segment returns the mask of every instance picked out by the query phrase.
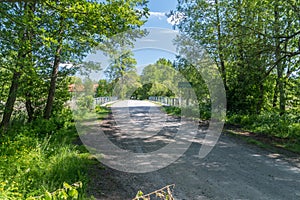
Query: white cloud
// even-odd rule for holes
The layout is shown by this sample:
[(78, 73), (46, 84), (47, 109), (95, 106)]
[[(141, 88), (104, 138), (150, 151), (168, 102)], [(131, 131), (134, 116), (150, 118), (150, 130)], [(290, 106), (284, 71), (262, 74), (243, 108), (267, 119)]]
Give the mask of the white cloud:
[(179, 12), (176, 12), (176, 13), (172, 15), (168, 18), (167, 17), (167, 22), (172, 25), (174, 26), (175, 25), (179, 24), (181, 20), (185, 18), (184, 14)]
[(70, 69), (75, 66), (72, 64), (66, 63), (62, 63), (58, 66), (62, 68)]
[(163, 12), (149, 12), (151, 18), (152, 17), (156, 17), (160, 20), (161, 20), (165, 17), (166, 17), (165, 13)]

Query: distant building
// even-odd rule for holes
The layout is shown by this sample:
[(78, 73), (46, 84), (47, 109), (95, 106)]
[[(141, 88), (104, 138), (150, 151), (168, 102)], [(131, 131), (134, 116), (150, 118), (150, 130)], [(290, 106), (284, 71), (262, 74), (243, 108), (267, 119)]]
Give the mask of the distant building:
[[(68, 86), (68, 91), (72, 93), (73, 92), (83, 92), (84, 90), (84, 86), (82, 85), (71, 84), (69, 85)], [(93, 91), (95, 92), (97, 89), (99, 85), (100, 84), (93, 84)]]

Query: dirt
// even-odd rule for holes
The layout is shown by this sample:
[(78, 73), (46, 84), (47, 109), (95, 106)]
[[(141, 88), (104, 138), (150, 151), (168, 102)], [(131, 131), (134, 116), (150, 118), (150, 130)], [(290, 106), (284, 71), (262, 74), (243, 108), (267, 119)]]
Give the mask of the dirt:
[[(198, 154), (205, 131), (199, 131), (195, 140), (183, 155), (177, 160), (168, 166), (164, 168), (151, 172), (145, 173), (132, 173), (122, 172), (111, 168), (100, 163), (93, 165), (89, 172), (91, 180), (88, 190), (89, 195), (93, 195), (97, 199), (106, 200), (110, 199), (115, 200), (124, 200), (134, 198), (137, 192), (141, 190), (146, 194), (170, 184), (175, 184), (174, 193), (175, 198), (183, 200), (216, 199), (300, 199), (300, 162), (299, 155), (295, 154), (286, 155), (265, 149), (252, 145), (237, 137), (231, 135), (224, 132), (219, 139), (217, 144), (211, 152), (205, 158), (200, 159)], [(174, 123), (173, 126), (168, 125), (163, 131), (158, 133), (159, 137), (155, 137), (155, 140), (151, 139), (152, 143), (146, 140), (139, 140), (138, 145), (130, 135), (122, 132), (114, 119), (114, 115), (110, 115), (107, 119), (103, 120), (100, 125), (107, 136), (116, 145), (134, 152), (140, 151), (149, 152), (165, 145), (166, 138), (169, 143), (174, 135), (174, 129), (178, 129), (178, 119), (168, 115), (168, 123)], [(142, 121), (148, 119), (145, 114), (149, 109), (149, 103), (138, 102), (140, 106), (132, 106), (130, 112), (135, 114), (136, 120)], [(207, 129), (205, 124), (203, 130)], [(132, 102), (133, 105), (137, 102)]]

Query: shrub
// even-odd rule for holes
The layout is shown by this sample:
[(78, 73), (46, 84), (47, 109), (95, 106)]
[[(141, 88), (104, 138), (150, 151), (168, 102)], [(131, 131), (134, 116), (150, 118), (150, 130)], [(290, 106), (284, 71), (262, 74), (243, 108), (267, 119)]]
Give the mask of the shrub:
[[(80, 152), (78, 148), (72, 144), (73, 139), (77, 134), (74, 125), (70, 120), (69, 111), (65, 111), (48, 121), (47, 120), (39, 119), (34, 122), (25, 125), (21, 127), (14, 127), (7, 132), (0, 140), (1, 145), (0, 150), (0, 199), (25, 199), (31, 197), (36, 197), (47, 194), (59, 194), (52, 191), (61, 191), (60, 194), (67, 193), (68, 197), (72, 194), (76, 196), (74, 190), (70, 194), (71, 189), (61, 188), (64, 182), (69, 183), (73, 183), (81, 181), (85, 187), (87, 182), (86, 173), (86, 167), (91, 161), (88, 154)], [(79, 196), (84, 197), (84, 188), (78, 190)], [(61, 116), (66, 116), (62, 120)]]
[(244, 115), (232, 114), (227, 116), (227, 123), (236, 124), (241, 125), (245, 129), (253, 132), (266, 134), (282, 138), (298, 138), (300, 134), (300, 124), (298, 120), (298, 117), (290, 113), (285, 114), (280, 116), (279, 113), (273, 112), (264, 112), (258, 115)]

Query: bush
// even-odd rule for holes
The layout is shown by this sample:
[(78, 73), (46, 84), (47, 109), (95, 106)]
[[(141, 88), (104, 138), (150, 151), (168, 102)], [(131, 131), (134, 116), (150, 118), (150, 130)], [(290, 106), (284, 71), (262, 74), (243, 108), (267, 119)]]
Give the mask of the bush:
[[(0, 140), (1, 145), (0, 150), (0, 199), (25, 199), (31, 197), (35, 197), (47, 194), (57, 194), (52, 191), (61, 191), (65, 189), (60, 190), (64, 182), (69, 183), (73, 183), (81, 181), (85, 186), (87, 182), (86, 173), (86, 167), (91, 161), (88, 154), (80, 152), (78, 147), (71, 143), (77, 135), (74, 125), (70, 120), (69, 111), (65, 110), (60, 114), (50, 120), (39, 119), (36, 121), (21, 127), (14, 127), (7, 132)], [(79, 196), (84, 197), (84, 187), (78, 190)], [(73, 189), (71, 193), (76, 193)]]
[(169, 114), (178, 116), (181, 115), (181, 109), (179, 107), (171, 106), (164, 106), (163, 109), (165, 112)]
[(282, 138), (292, 138), (297, 139), (300, 135), (300, 124), (297, 116), (289, 113), (282, 115), (282, 116), (275, 112), (264, 112), (258, 115), (243, 115), (233, 114), (227, 116), (227, 123), (233, 124), (240, 125), (245, 129), (253, 132), (266, 134)]

